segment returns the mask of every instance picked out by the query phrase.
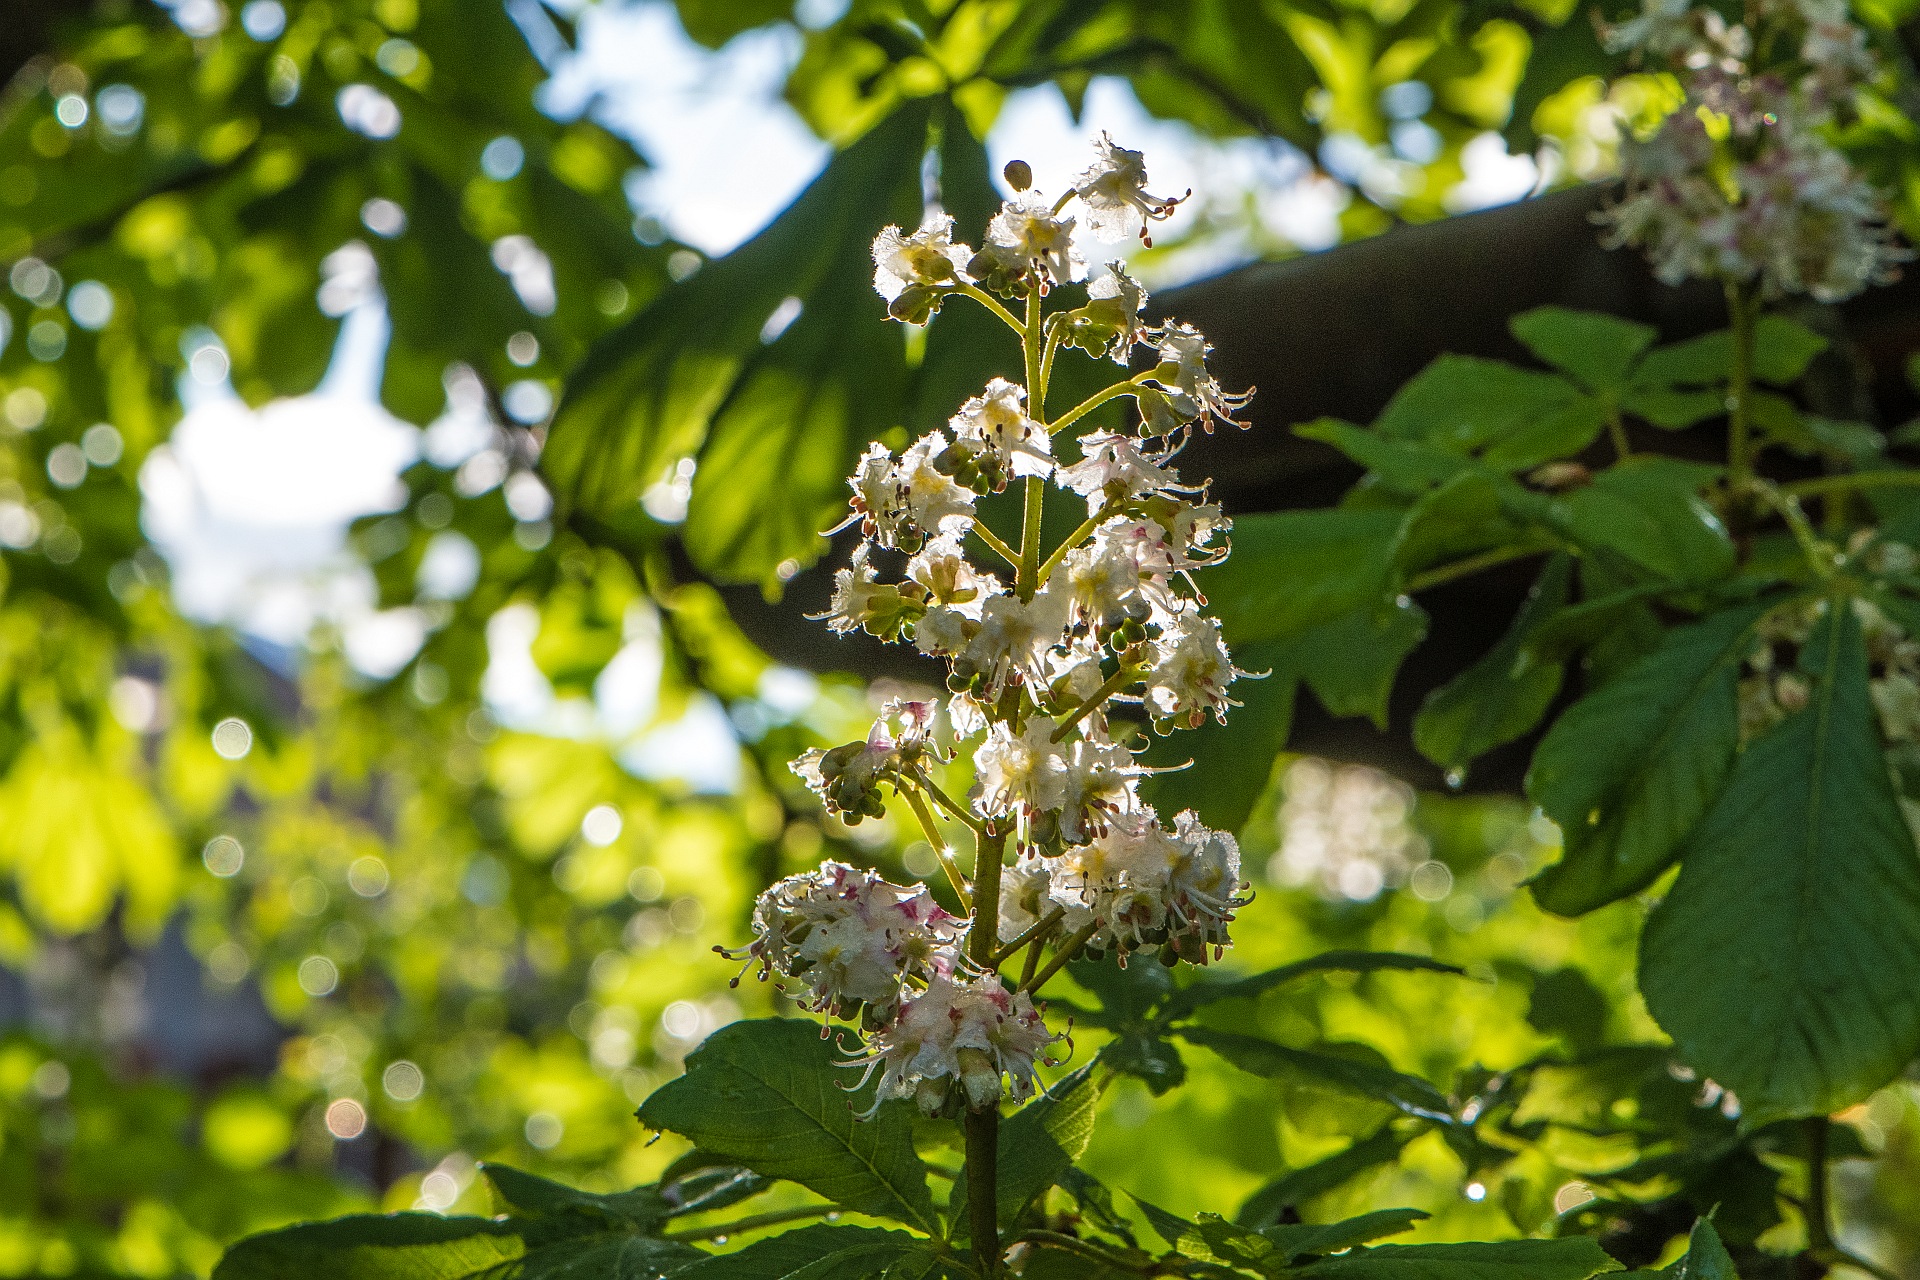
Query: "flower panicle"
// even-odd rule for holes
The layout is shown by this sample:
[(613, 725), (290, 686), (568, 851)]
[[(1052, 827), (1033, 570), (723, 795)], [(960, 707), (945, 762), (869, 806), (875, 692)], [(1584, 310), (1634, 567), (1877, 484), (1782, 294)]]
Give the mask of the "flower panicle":
[[(913, 233), (887, 227), (873, 245), (875, 285), (895, 319), (922, 324), (950, 298), (966, 294), (1021, 331), (1027, 379), (993, 378), (940, 428), (905, 443), (870, 445), (849, 478), (848, 528), (859, 538), (818, 621), (912, 647), (944, 667), (945, 698), (889, 703), (863, 739), (805, 752), (791, 769), (847, 825), (885, 818), (901, 799), (915, 828), (935, 842), (973, 921), (947, 913), (924, 885), (901, 885), (835, 861), (773, 885), (757, 901), (750, 944), (727, 955), (786, 985), (813, 1012), (859, 1023), (866, 1045), (845, 1064), (881, 1078), (873, 1101), (910, 1098), (931, 1115), (1028, 1098), (1055, 1043), (1032, 990), (1073, 954), (1206, 963), (1230, 943), (1230, 924), (1246, 900), (1238, 844), (1187, 810), (1165, 822), (1139, 792), (1146, 741), (1227, 716), (1238, 671), (1193, 574), (1229, 556), (1231, 523), (1201, 484), (1183, 482), (1174, 462), (1193, 432), (1240, 421), (1250, 393), (1226, 392), (1210, 369), (1206, 337), (1180, 321), (1145, 322), (1146, 290), (1116, 260), (1087, 285), (1084, 303), (1043, 314), (1042, 298), (1083, 275), (1075, 233), (1144, 240), (1185, 201), (1149, 193), (1144, 158), (1101, 135), (1093, 162), (1055, 202), (1034, 191), (1025, 165), (1008, 170), (1017, 192), (990, 221), (978, 250), (954, 240), (953, 219), (934, 209)], [(1053, 421), (1045, 411), (1048, 370), (1062, 346), (1125, 365), (1143, 348), (1155, 362)], [(1031, 513), (1046, 486), (1084, 504), (1088, 518), (1055, 547), (1044, 547), (1035, 524), (1003, 536), (987, 524), (987, 497), (1022, 481)], [(974, 901), (935, 826), (935, 807), (974, 832), (980, 856), (1003, 855), (999, 891), (978, 881)], [(1133, 424), (1068, 427), (1107, 400), (1127, 396), (1138, 408)], [(998, 964), (1026, 948), (1024, 979), (1005, 981)], [(1025, 297), (1025, 323), (990, 298), (993, 293)]]

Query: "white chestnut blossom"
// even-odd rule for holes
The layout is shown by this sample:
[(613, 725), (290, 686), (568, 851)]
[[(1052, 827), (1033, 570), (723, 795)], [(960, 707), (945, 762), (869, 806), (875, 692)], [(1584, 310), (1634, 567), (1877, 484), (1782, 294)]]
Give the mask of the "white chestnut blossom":
[(1010, 276), (1029, 278), (1040, 284), (1065, 283), (1077, 279), (1081, 263), (1072, 243), (1075, 219), (1058, 217), (1051, 205), (1036, 193), (1024, 192), (1005, 203), (987, 227), (986, 244), (969, 269), (980, 275), (984, 265)]
[(977, 445), (995, 457), (1016, 476), (1046, 476), (1054, 469), (1049, 431), (1027, 415), (1025, 410), (1026, 388), (997, 377), (991, 380), (982, 394), (966, 401), (950, 423), (958, 440)]
[(1067, 797), (1068, 763), (1062, 746), (1050, 740), (1053, 722), (1037, 716), (1019, 733), (1002, 721), (990, 725), (986, 739), (972, 756), (980, 791), (974, 805), (985, 817), (1003, 816), (1019, 810), (1033, 811), (1058, 810)]
[(896, 886), (872, 872), (829, 861), (815, 871), (782, 880), (764, 892), (756, 902), (753, 925), (756, 940), (738, 953), (720, 950), (731, 958), (758, 964), (762, 980), (775, 973), (801, 980), (809, 989), (808, 1008), (842, 1014), (859, 1004), (891, 1006), (909, 976), (925, 980), (948, 968), (959, 922), (933, 902), (923, 886)]
[[(1152, 375), (1107, 389), (1137, 400), (1141, 430), (1082, 435), (1078, 462), (1057, 466), (1045, 414), (1048, 361), (1028, 362), (1034, 389), (999, 377), (899, 455), (877, 442), (863, 453), (848, 483), (859, 544), (836, 575), (827, 626), (911, 645), (945, 665), (945, 698), (890, 702), (864, 739), (805, 752), (791, 768), (844, 822), (906, 817), (935, 842), (938, 811), (974, 830), (976, 857), (1011, 849), (1015, 863), (969, 885), (950, 860), (956, 895), (979, 915), (963, 922), (938, 906), (925, 886), (900, 886), (834, 861), (774, 885), (756, 903), (752, 942), (735, 957), (798, 985), (809, 1009), (859, 1021), (866, 1045), (848, 1064), (882, 1072), (875, 1102), (910, 1097), (930, 1115), (989, 1109), (1033, 1093), (1036, 1067), (1053, 1041), (1031, 992), (1082, 949), (1105, 955), (1158, 947), (1164, 960), (1204, 963), (1226, 943), (1243, 888), (1236, 842), (1184, 811), (1169, 826), (1139, 796), (1141, 739), (1225, 716), (1236, 669), (1191, 574), (1226, 557), (1229, 523), (1201, 486), (1184, 485), (1171, 464), (1190, 425), (1232, 420), (1247, 398), (1223, 392), (1205, 365), (1209, 348), (1199, 331), (1175, 321), (1150, 331), (1139, 318), (1146, 294), (1117, 262), (1090, 287), (1085, 305), (1042, 317), (1035, 341), (1125, 363), (1142, 344), (1160, 356)], [(1076, 197), (1097, 234), (1123, 238), (1170, 214), (1178, 202), (1147, 193), (1143, 157), (1101, 138), (1095, 163), (1057, 205), (1025, 190), (994, 217), (978, 254), (954, 242), (952, 219), (936, 211), (911, 236), (891, 227), (874, 243), (875, 285), (897, 319), (920, 323), (942, 302), (988, 289), (1024, 299), (1032, 315), (1051, 286), (1075, 277), (1074, 220), (1057, 212)], [(1046, 485), (1085, 500), (1089, 519), (1060, 542), (1060, 527), (992, 528), (978, 497), (1024, 478), (1025, 511), (1041, 510)], [(1018, 971), (990, 946), (994, 939), (1026, 949)], [(981, 545), (996, 557), (990, 570), (969, 557)], [(964, 766), (972, 784), (947, 787)], [(1016, 989), (1000, 970), (1026, 974)]]
[(1087, 498), (1089, 516), (1098, 515), (1102, 510), (1151, 493), (1180, 488), (1178, 474), (1143, 454), (1135, 438), (1104, 432), (1095, 432), (1079, 438), (1082, 461), (1060, 468), (1058, 479), (1061, 485)]
[(887, 1099), (914, 1097), (925, 1113), (936, 1114), (947, 1104), (950, 1087), (959, 1083), (968, 1106), (988, 1107), (1005, 1096), (1021, 1102), (1033, 1095), (1035, 1069), (1049, 1045), (1061, 1038), (1050, 1032), (1026, 992), (1009, 992), (995, 975), (936, 975), (925, 990), (908, 999), (891, 1025), (872, 1036), (867, 1054), (848, 1065), (883, 1066), (875, 1104)]
[[(1608, 47), (1664, 58), (1681, 78), (1685, 99), (1650, 138), (1622, 141), (1625, 196), (1599, 214), (1609, 246), (1631, 245), (1644, 249), (1659, 279), (1670, 284), (1701, 277), (1750, 288), (1766, 299), (1801, 293), (1830, 303), (1896, 277), (1898, 264), (1912, 256), (1896, 242), (1883, 197), (1852, 165), (1829, 136), (1835, 112), (1877, 70), (1863, 30), (1853, 23), (1840, 0), (1767, 0), (1748, 11), (1757, 28), (1727, 24), (1714, 10), (1683, 0), (1647, 0), (1644, 14), (1607, 30)], [(1800, 65), (1755, 66), (1755, 47), (1775, 55), (1797, 51)]]
[(1199, 330), (1183, 322), (1170, 322), (1159, 331), (1158, 352), (1162, 362), (1154, 377), (1171, 397), (1174, 410), (1185, 419), (1197, 419), (1204, 430), (1211, 432), (1214, 421), (1245, 427), (1232, 416), (1249, 402), (1254, 389), (1241, 393), (1226, 393), (1205, 365), (1205, 358), (1213, 349)]
[(891, 304), (910, 286), (929, 288), (951, 287), (966, 281), (965, 269), (973, 251), (969, 246), (952, 241), (953, 218), (937, 209), (929, 209), (919, 229), (908, 236), (898, 226), (888, 226), (878, 236), (871, 251), (875, 267), (874, 285), (877, 292)]
[(1099, 239), (1116, 242), (1137, 235), (1151, 246), (1147, 223), (1169, 218), (1186, 196), (1171, 198), (1152, 195), (1146, 191), (1147, 177), (1143, 153), (1118, 146), (1105, 132), (1094, 143), (1097, 161), (1079, 176), (1073, 189), (1088, 210), (1088, 226)]
[(1146, 678), (1146, 702), (1155, 714), (1198, 726), (1210, 711), (1223, 724), (1228, 706), (1239, 705), (1227, 696), (1227, 686), (1241, 673), (1233, 667), (1216, 621), (1189, 613), (1182, 613), (1159, 642), (1159, 654)]

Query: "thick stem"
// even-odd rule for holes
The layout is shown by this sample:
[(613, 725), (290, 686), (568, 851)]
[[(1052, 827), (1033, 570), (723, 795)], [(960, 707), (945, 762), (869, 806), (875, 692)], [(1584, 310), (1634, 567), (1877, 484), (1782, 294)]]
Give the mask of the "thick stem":
[(996, 1280), (1001, 1274), (1002, 1259), (997, 1226), (997, 1147), (999, 1116), (997, 1105), (981, 1111), (966, 1111), (963, 1116), (969, 1215), (974, 1256), (981, 1280)]
[(1808, 1192), (1805, 1214), (1810, 1250), (1816, 1252), (1832, 1250), (1833, 1242), (1829, 1213), (1828, 1156), (1830, 1120), (1823, 1115), (1805, 1120), (1808, 1170)]
[(1029, 416), (1044, 424), (1044, 388), (1042, 384), (1042, 310), (1040, 288), (1035, 285), (1029, 287), (1026, 299), (1026, 320), (1021, 330), (1027, 389)]
[[(1001, 1253), (997, 1229), (997, 1149), (999, 1116), (997, 1103), (981, 1111), (967, 1111), (963, 1117), (970, 1214), (974, 1252), (982, 1280), (997, 1280), (1001, 1273)], [(978, 841), (976, 857), (973, 918), (968, 940), (969, 957), (980, 968), (989, 969), (997, 940), (998, 907), (1005, 833), (994, 833)]]
[(1017, 577), (1018, 592), (1023, 601), (1031, 601), (1038, 587), (1039, 550), (1044, 492), (1043, 482), (1036, 476), (1030, 476), (1026, 479), (1023, 533)]

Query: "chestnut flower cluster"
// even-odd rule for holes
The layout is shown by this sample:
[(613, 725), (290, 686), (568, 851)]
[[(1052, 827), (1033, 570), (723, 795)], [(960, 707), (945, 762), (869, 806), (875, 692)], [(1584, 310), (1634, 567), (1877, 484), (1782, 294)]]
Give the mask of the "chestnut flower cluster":
[(1893, 239), (1883, 199), (1830, 140), (1829, 131), (1877, 71), (1864, 31), (1850, 20), (1844, 0), (1760, 0), (1748, 8), (1749, 23), (1729, 24), (1713, 8), (1686, 0), (1646, 0), (1643, 14), (1606, 30), (1608, 46), (1673, 70), (1680, 78), (1686, 97), (1651, 136), (1622, 143), (1627, 196), (1601, 214), (1611, 245), (1630, 244), (1646, 250), (1660, 279), (1672, 285), (1697, 276), (1753, 289), (1766, 298), (1802, 293), (1830, 303), (1897, 276), (1897, 264), (1911, 256)]
[[(828, 809), (852, 825), (902, 803), (939, 855), (967, 918), (947, 914), (923, 885), (902, 886), (834, 862), (772, 886), (756, 906), (753, 942), (735, 957), (803, 988), (808, 1008), (859, 1023), (867, 1044), (848, 1064), (882, 1072), (878, 1099), (912, 1097), (928, 1114), (984, 1110), (1032, 1094), (1035, 1068), (1056, 1041), (1033, 995), (1070, 958), (1156, 949), (1165, 963), (1217, 959), (1245, 889), (1234, 837), (1207, 828), (1191, 810), (1164, 821), (1139, 793), (1145, 737), (1225, 719), (1238, 671), (1192, 575), (1227, 556), (1230, 523), (1202, 486), (1183, 483), (1171, 464), (1193, 431), (1233, 422), (1249, 395), (1226, 392), (1207, 367), (1207, 339), (1189, 324), (1144, 322), (1145, 290), (1115, 261), (1066, 307), (1047, 314), (1041, 300), (1082, 281), (1076, 220), (1105, 240), (1145, 234), (1181, 202), (1148, 193), (1144, 158), (1102, 136), (1093, 163), (1054, 201), (1035, 193), (1025, 164), (1008, 166), (1014, 194), (991, 221), (980, 249), (954, 241), (953, 219), (935, 208), (911, 234), (890, 226), (874, 242), (875, 285), (895, 319), (920, 324), (957, 296), (985, 306), (1019, 335), (1027, 370), (1022, 383), (995, 377), (937, 428), (898, 451), (871, 444), (848, 481), (859, 544), (837, 576), (826, 625), (912, 646), (945, 666), (945, 699), (890, 702), (865, 739), (804, 754), (792, 767)], [(1046, 410), (1048, 376), (1062, 347), (1125, 366), (1140, 347), (1155, 361), (1054, 418)], [(1070, 532), (1041, 528), (1048, 484), (1084, 503), (1087, 518)], [(1066, 431), (1107, 401), (1127, 396), (1138, 408), (1131, 428)], [(1025, 519), (1004, 534), (987, 523), (984, 498), (1022, 485)], [(935, 815), (973, 835), (974, 872), (964, 875)], [(942, 786), (963, 760), (972, 786)]]

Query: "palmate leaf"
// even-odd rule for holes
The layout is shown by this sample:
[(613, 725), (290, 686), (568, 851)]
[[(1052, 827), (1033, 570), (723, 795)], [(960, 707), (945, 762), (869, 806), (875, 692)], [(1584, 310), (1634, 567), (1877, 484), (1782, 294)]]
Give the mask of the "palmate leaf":
[(1803, 648), (1800, 665), (1814, 683), (1810, 704), (1746, 747), (1709, 815), (1681, 849), (1682, 874), (1649, 919), (1641, 944), (1640, 983), (1651, 1011), (1686, 1060), (1740, 1096), (1746, 1128), (1793, 1116), (1826, 1114), (1859, 1101), (1898, 1073), (1920, 1048), (1920, 990), (1911, 979), (1920, 963), (1920, 859), (1892, 786), (1868, 694), (1867, 657), (1859, 623), (1845, 601), (1838, 601)]
[(1256, 1075), (1294, 1080), (1384, 1103), (1412, 1116), (1448, 1124), (1453, 1119), (1447, 1099), (1429, 1082), (1379, 1065), (1324, 1053), (1296, 1049), (1249, 1036), (1202, 1027), (1182, 1027), (1179, 1034), (1188, 1041), (1211, 1049), (1235, 1066)]
[(1239, 979), (1202, 979), (1176, 991), (1160, 1011), (1162, 1021), (1172, 1021), (1218, 1000), (1255, 997), (1280, 985), (1314, 973), (1327, 972), (1366, 973), (1391, 970), (1435, 972), (1459, 976), (1465, 970), (1429, 957), (1403, 953), (1348, 950), (1334, 950)]
[(902, 1232), (837, 1225), (816, 1225), (776, 1235), (729, 1254), (705, 1258), (671, 1273), (674, 1280), (862, 1280), (884, 1276), (889, 1280), (917, 1280), (938, 1268), (942, 1258), (924, 1241)]
[[(886, 224), (917, 225), (922, 207), (921, 166), (935, 104), (923, 99), (902, 107), (834, 160), (781, 217), (747, 243), (669, 289), (632, 321), (597, 345), (572, 378), (541, 462), (564, 500), (598, 512), (623, 508), (656, 481), (671, 460), (704, 447), (685, 534), (703, 568), (736, 579), (761, 580), (781, 558), (813, 558), (855, 452), (899, 414), (906, 383), (901, 337), (870, 285), (869, 245)], [(801, 316), (771, 341), (763, 341), (763, 326), (788, 297), (800, 300)]]
[(1563, 664), (1537, 653), (1531, 643), (1535, 630), (1567, 604), (1572, 580), (1572, 560), (1562, 552), (1551, 558), (1507, 632), (1484, 657), (1428, 696), (1414, 722), (1414, 741), (1421, 753), (1444, 769), (1463, 769), (1483, 753), (1525, 735), (1536, 726), (1559, 691), (1563, 676)]
[(1527, 780), (1528, 795), (1563, 831), (1563, 858), (1532, 881), (1534, 896), (1549, 911), (1575, 916), (1645, 888), (1670, 864), (1680, 845), (1710, 808), (1733, 762), (1739, 734), (1736, 686), (1740, 665), (1751, 648), (1753, 631), (1769, 606), (1760, 603), (1724, 611), (1672, 633), (1661, 647), (1568, 709), (1556, 721), (1536, 750)]
[(1553, 1240), (1519, 1240), (1491, 1243), (1388, 1245), (1359, 1249), (1285, 1273), (1306, 1280), (1579, 1280), (1622, 1269), (1595, 1241), (1584, 1236)]
[(305, 1224), (248, 1238), (232, 1247), (214, 1270), (215, 1280), (309, 1280), (318, 1275), (333, 1280), (496, 1280), (509, 1274), (517, 1280), (658, 1280), (704, 1255), (690, 1246), (634, 1232), (471, 1217), (444, 1217), (424, 1212), (349, 1217), (323, 1223)]
[(854, 1110), (870, 1103), (872, 1086), (850, 1095), (843, 1055), (809, 1022), (790, 1018), (736, 1022), (715, 1032), (687, 1059), (686, 1074), (654, 1092), (638, 1110), (643, 1124), (683, 1135), (706, 1149), (769, 1177), (794, 1181), (851, 1210), (900, 1221), (930, 1234), (938, 1230), (924, 1166), (912, 1143), (912, 1123), (901, 1104), (884, 1105), (869, 1121), (857, 1120)]
[(1658, 336), (1655, 328), (1605, 314), (1544, 305), (1514, 317), (1509, 326), (1513, 334), (1541, 361), (1563, 371), (1591, 391), (1613, 392), (1625, 386), (1639, 359)]
[(1404, 1133), (1391, 1122), (1339, 1152), (1278, 1177), (1249, 1196), (1235, 1217), (1242, 1226), (1259, 1227), (1277, 1222), (1286, 1210), (1335, 1188), (1363, 1172), (1394, 1161), (1416, 1132), (1423, 1131), (1408, 1125)]

